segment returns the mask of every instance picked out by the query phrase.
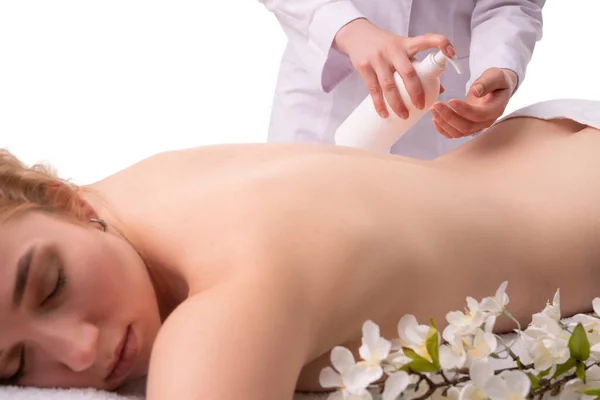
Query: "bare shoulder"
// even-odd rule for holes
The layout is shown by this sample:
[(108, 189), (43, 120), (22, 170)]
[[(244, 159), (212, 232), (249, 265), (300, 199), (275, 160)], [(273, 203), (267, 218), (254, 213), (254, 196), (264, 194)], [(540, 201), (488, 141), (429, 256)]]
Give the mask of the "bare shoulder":
[(148, 399), (179, 398), (188, 398), (191, 391), (198, 398), (213, 399), (245, 397), (252, 400), (292, 398), (296, 380), (309, 351), (311, 334), (305, 317), (292, 302), (293, 296), (282, 292), (279, 285), (266, 276), (244, 275), (203, 292), (194, 294), (174, 311), (165, 323), (159, 334), (153, 351), (149, 374)]

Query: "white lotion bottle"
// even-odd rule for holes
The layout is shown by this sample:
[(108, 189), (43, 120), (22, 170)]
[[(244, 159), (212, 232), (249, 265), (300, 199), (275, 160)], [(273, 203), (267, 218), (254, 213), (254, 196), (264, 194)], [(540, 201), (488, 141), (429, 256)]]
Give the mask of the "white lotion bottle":
[(393, 75), (402, 100), (409, 113), (408, 119), (404, 120), (397, 116), (386, 101), (385, 104), (389, 111), (388, 119), (379, 116), (375, 109), (370, 96), (367, 96), (339, 127), (335, 134), (335, 145), (360, 148), (386, 153), (389, 153), (392, 146), (399, 139), (427, 113), (429, 109), (437, 99), (440, 93), (440, 75), (446, 70), (447, 62), (451, 63), (458, 73), (462, 73), (459, 63), (455, 58), (450, 58), (440, 51), (430, 54), (422, 61), (414, 61), (413, 65), (422, 83), (425, 96), (425, 104), (422, 110), (417, 109), (413, 104), (406, 90), (403, 80), (396, 71)]

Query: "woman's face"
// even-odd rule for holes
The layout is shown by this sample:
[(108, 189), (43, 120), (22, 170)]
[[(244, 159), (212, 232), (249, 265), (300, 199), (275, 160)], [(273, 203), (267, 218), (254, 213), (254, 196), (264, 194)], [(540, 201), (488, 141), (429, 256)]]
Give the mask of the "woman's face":
[(110, 390), (147, 373), (152, 344), (160, 326), (160, 317), (155, 292), (143, 261), (130, 245), (121, 238), (101, 230), (99, 225), (90, 223), (90, 228), (68, 222), (41, 212), (31, 211), (11, 218), (0, 226), (0, 378), (16, 377), (15, 384), (26, 386), (51, 387), (92, 387)]

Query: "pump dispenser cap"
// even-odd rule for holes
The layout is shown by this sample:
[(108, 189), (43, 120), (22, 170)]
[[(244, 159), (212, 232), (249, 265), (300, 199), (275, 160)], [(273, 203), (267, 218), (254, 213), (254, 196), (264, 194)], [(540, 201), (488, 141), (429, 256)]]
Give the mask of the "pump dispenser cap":
[(433, 55), (432, 58), (433, 62), (444, 69), (446, 67), (446, 63), (448, 62), (454, 67), (458, 74), (462, 74), (462, 70), (460, 65), (457, 59), (454, 57), (451, 58), (446, 56), (442, 51), (439, 51)]

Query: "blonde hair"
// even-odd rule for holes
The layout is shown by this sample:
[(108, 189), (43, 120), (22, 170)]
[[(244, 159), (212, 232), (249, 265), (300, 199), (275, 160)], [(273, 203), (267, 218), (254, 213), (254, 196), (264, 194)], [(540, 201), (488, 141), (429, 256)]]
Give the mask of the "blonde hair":
[(59, 178), (49, 166), (42, 164), (38, 164), (28, 167), (6, 149), (0, 149), (0, 222), (18, 213), (30, 210), (35, 210), (58, 214), (81, 221), (95, 217), (95, 212), (80, 196), (80, 189), (77, 185)]

